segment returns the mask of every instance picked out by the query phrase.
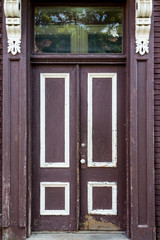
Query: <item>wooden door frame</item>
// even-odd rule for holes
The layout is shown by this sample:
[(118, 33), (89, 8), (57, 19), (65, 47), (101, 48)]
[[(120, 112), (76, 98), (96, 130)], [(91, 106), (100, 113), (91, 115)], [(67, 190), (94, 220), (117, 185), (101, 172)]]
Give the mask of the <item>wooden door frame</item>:
[[(154, 99), (153, 85), (154, 73), (154, 49), (153, 16), (152, 19), (152, 24), (150, 40), (150, 53), (141, 56), (135, 52), (135, 0), (127, 0), (126, 7), (127, 11), (126, 30), (126, 54), (118, 58), (111, 55), (104, 56), (104, 58), (92, 58), (93, 64), (123, 64), (126, 60), (126, 73), (127, 89), (126, 96), (127, 102), (126, 106), (127, 112), (126, 117), (127, 127), (126, 143), (127, 175), (127, 234), (133, 240), (138, 240), (142, 239), (149, 240), (155, 239), (155, 215), (154, 184), (154, 145), (153, 141)], [(36, 57), (32, 56), (30, 61), (30, 22), (27, 9), (30, 9), (30, 2), (26, 0), (22, 0), (22, 50), (20, 54), (13, 56), (7, 52), (7, 41), (5, 21), (5, 17), (3, 15), (3, 154), (2, 185), (3, 189), (2, 194), (2, 231), (3, 239), (25, 239), (30, 233), (31, 207), (31, 105), (30, 80), (30, 63), (43, 63), (52, 64), (56, 63), (60, 60), (59, 56), (46, 59), (42, 56)], [(81, 58), (65, 56), (64, 61), (66, 64), (71, 63), (86, 62), (82, 54)], [(144, 106), (144, 113), (147, 118), (145, 121), (139, 117), (140, 113), (138, 99), (140, 103), (140, 107)], [(139, 148), (142, 144), (146, 138), (145, 144), (145, 148)], [(138, 130), (143, 128), (145, 129), (140, 135)], [(140, 205), (146, 204), (145, 211)], [(141, 74), (141, 67), (146, 71)], [(141, 217), (145, 212), (145, 218)], [(143, 184), (141, 185), (140, 176)], [(142, 91), (145, 86), (145, 92)], [(141, 98), (144, 94), (146, 96)], [(143, 170), (142, 166), (145, 166)]]

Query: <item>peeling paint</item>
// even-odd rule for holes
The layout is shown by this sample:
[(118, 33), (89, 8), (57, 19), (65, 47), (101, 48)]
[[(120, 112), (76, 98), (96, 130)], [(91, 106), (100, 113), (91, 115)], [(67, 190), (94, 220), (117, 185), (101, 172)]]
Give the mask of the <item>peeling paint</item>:
[(4, 235), (3, 233), (3, 238), (4, 240), (8, 240), (9, 239), (9, 235), (7, 231), (5, 231)]
[(107, 222), (105, 219), (104, 220), (102, 216), (101, 221), (96, 220), (94, 217), (90, 216), (85, 216), (85, 220), (82, 224), (81, 229), (84, 230), (102, 230), (100, 231), (106, 230), (110, 230), (115, 231), (120, 230), (120, 227), (115, 225), (115, 224), (111, 222)]

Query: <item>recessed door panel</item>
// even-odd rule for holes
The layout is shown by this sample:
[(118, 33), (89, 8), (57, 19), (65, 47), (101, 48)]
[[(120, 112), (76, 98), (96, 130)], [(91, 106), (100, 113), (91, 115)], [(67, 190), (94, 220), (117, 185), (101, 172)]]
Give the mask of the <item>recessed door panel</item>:
[(117, 73), (101, 73), (88, 73), (87, 84), (87, 98), (88, 102), (87, 113), (87, 130), (88, 152), (88, 167), (116, 167), (117, 163)]
[(41, 167), (58, 167), (56, 168), (63, 167), (69, 167), (70, 155), (69, 157), (70, 152), (69, 149), (70, 135), (69, 131), (70, 127), (69, 121), (70, 115), (69, 113), (70, 109), (70, 73), (40, 73), (40, 157)]

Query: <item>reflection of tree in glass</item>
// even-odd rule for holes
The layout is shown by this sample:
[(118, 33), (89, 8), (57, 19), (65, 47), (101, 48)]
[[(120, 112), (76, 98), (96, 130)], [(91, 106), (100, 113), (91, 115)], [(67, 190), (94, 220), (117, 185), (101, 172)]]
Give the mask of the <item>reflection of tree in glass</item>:
[(35, 11), (35, 25), (38, 26), (47, 26), (55, 24), (57, 25), (76, 24), (115, 24), (117, 23), (122, 24), (122, 9), (120, 8), (99, 8), (101, 7), (95, 8), (70, 8), (66, 7), (64, 8), (60, 7), (58, 8), (54, 7), (56, 8), (36, 8)]
[(91, 53), (121, 53), (122, 51), (122, 37), (116, 38), (118, 37), (110, 37), (103, 34), (89, 34), (89, 41), (88, 52)]
[(37, 35), (36, 38), (36, 42), (35, 51), (39, 53), (44, 53), (42, 52), (51, 53), (70, 53), (70, 35), (56, 35), (54, 34), (49, 36), (43, 35)]
[[(87, 32), (88, 36), (88, 42), (89, 52), (96, 53), (118, 52), (122, 52), (122, 8), (105, 8), (100, 7), (94, 8), (89, 7), (81, 8), (58, 7), (52, 8), (53, 7), (43, 8), (39, 7), (35, 9), (35, 34), (36, 48), (43, 52), (49, 51), (53, 52), (57, 51), (50, 47), (44, 48), (38, 47), (46, 40), (41, 36), (52, 36), (56, 34), (61, 34), (65, 36), (64, 34), (77, 35), (76, 37), (80, 39), (81, 37), (82, 31), (78, 33), (77, 29), (83, 29)], [(68, 48), (64, 43), (63, 42), (60, 52), (68, 52), (70, 47), (68, 44)], [(53, 37), (46, 41), (52, 41), (51, 45), (53, 45)], [(66, 51), (61, 49), (67, 47)], [(58, 48), (58, 42), (55, 43)], [(63, 41), (61, 39), (61, 44)]]

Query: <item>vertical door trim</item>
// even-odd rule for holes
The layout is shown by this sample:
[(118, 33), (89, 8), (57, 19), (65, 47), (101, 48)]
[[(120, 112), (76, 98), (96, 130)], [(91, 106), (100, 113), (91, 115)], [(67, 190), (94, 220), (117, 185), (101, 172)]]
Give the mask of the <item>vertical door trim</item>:
[(14, 56), (7, 51), (8, 44), (7, 43), (7, 37), (5, 25), (6, 20), (3, 13), (3, 135), (2, 139), (3, 145), (2, 174), (2, 239), (24, 239), (26, 234), (27, 220), (26, 222), (27, 214), (26, 210), (27, 202), (27, 142), (27, 95), (28, 64), (27, 31), (27, 27), (28, 15), (26, 9), (28, 9), (28, 2), (23, 1), (22, 8), (23, 23), (22, 34), (22, 42), (21, 46), (22, 50), (19, 54)]
[(132, 240), (143, 239), (147, 239), (151, 240), (155, 239), (155, 213), (154, 168), (154, 102), (154, 86), (153, 84), (154, 74), (154, 21), (153, 16), (151, 22), (151, 31), (149, 45), (149, 53), (142, 56), (140, 54), (136, 54), (135, 47), (135, 31), (136, 1), (128, 1), (127, 5), (129, 10), (128, 13), (128, 18), (129, 34), (127, 50), (128, 50), (128, 72), (129, 84), (128, 88), (129, 94), (129, 112), (128, 110), (129, 126), (129, 165), (130, 183), (129, 188), (130, 196), (130, 224), (131, 238)]

